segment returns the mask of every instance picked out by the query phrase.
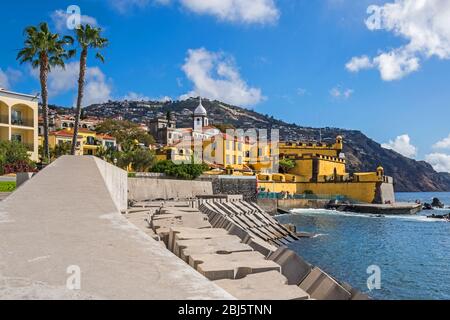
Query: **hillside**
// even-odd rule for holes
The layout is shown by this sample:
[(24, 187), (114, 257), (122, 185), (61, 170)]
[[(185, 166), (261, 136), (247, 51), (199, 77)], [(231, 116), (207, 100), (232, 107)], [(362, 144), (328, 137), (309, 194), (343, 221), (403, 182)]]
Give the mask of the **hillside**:
[[(372, 140), (359, 131), (334, 128), (309, 128), (287, 123), (253, 111), (229, 105), (216, 101), (205, 100), (203, 104), (208, 111), (208, 116), (213, 124), (230, 124), (237, 128), (247, 129), (249, 128), (280, 129), (280, 139), (294, 141), (298, 140), (307, 141), (318, 141), (321, 131), (323, 141), (333, 141), (337, 135), (343, 135), (345, 146), (344, 150), (348, 163), (349, 172), (362, 171), (373, 171), (379, 164), (385, 168), (386, 174), (394, 177), (396, 185), (396, 191), (450, 191), (450, 173), (438, 173), (427, 163), (423, 161), (416, 161), (405, 157), (393, 151), (382, 148), (380, 144)], [(125, 119), (137, 122), (144, 122), (157, 117), (166, 117), (169, 110), (176, 119), (178, 127), (190, 127), (192, 123), (192, 112), (198, 104), (198, 100), (191, 99), (186, 101), (162, 102), (127, 101), (117, 102), (111, 102), (89, 106), (85, 110), (85, 115), (105, 117), (115, 117), (120, 116)]]

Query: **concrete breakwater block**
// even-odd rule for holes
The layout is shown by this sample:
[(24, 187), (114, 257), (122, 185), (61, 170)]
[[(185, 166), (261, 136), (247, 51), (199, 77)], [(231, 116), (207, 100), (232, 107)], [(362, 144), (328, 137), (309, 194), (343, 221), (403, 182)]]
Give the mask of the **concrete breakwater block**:
[(311, 272), (302, 282), (299, 287), (305, 291), (310, 294), (311, 298), (319, 300), (351, 300), (351, 294), (342, 286), (334, 280), (334, 279), (319, 268), (315, 266)]
[(226, 230), (213, 228), (209, 229), (199, 229), (184, 227), (172, 227), (170, 229), (168, 241), (168, 246), (167, 246), (170, 251), (174, 252), (175, 243), (181, 240), (206, 239), (210, 239), (214, 238), (227, 236), (228, 234)]
[(177, 226), (181, 226), (202, 229), (207, 228), (211, 228), (211, 225), (208, 220), (207, 216), (199, 214), (177, 214), (175, 215), (170, 215), (162, 216), (154, 215), (151, 221), (152, 227), (155, 231), (162, 227), (168, 227), (166, 228)]
[(264, 256), (257, 252), (238, 252), (234, 253), (221, 255), (219, 254), (195, 254), (190, 257), (191, 266), (207, 278), (211, 280), (230, 279), (240, 279), (250, 274), (271, 271), (281, 272), (281, 267), (272, 261), (265, 260)]
[(195, 214), (185, 213), (187, 214), (163, 215), (153, 215), (151, 222), (151, 227), (154, 231), (165, 244), (169, 248), (169, 237), (171, 228), (179, 226), (183, 227), (187, 227), (197, 229), (207, 229), (212, 227), (207, 218), (207, 216), (200, 214)]
[(197, 209), (186, 207), (164, 207), (160, 209), (158, 213), (160, 215), (176, 213), (199, 213), (201, 212)]
[(254, 238), (250, 236), (247, 236), (243, 241), (243, 243), (246, 243), (256, 251), (263, 255), (265, 257), (269, 256), (271, 253), (277, 250), (277, 247), (276, 247), (265, 241), (258, 238)]
[(240, 300), (305, 300), (309, 299), (309, 295), (302, 289), (296, 286), (287, 284), (287, 279), (277, 271), (269, 271), (260, 273), (248, 275), (242, 279), (232, 280), (227, 279), (214, 281), (217, 285), (235, 297)]
[(227, 254), (235, 252), (250, 252), (254, 250), (248, 245), (241, 243), (241, 239), (235, 236), (225, 236), (211, 239), (180, 240), (175, 242), (174, 248), (173, 252), (183, 260), (189, 263), (189, 259), (192, 255), (197, 254)]
[(282, 269), (282, 273), (287, 279), (289, 285), (298, 285), (311, 273), (312, 267), (309, 263), (305, 262), (302, 258), (293, 251), (285, 247), (281, 247), (275, 252), (274, 252), (268, 256), (268, 259), (273, 261), (280, 265)]

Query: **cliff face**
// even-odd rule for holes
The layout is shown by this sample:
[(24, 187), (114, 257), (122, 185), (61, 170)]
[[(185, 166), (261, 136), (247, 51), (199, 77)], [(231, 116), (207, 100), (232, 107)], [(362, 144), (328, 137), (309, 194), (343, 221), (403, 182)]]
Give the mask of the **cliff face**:
[[(423, 161), (416, 161), (405, 157), (393, 151), (382, 148), (380, 144), (372, 140), (359, 131), (334, 128), (309, 128), (287, 123), (253, 111), (225, 104), (218, 101), (210, 101), (206, 100), (202, 103), (208, 111), (208, 116), (213, 124), (228, 124), (236, 128), (247, 129), (251, 128), (264, 129), (280, 129), (280, 140), (294, 140), (318, 141), (321, 135), (324, 142), (333, 141), (337, 135), (342, 135), (344, 139), (344, 152), (346, 156), (349, 172), (364, 171), (374, 171), (378, 165), (382, 165), (385, 169), (386, 174), (395, 178), (395, 191), (450, 191), (450, 173), (438, 173), (427, 163)], [(85, 115), (105, 117), (121, 116), (125, 119), (138, 122), (145, 122), (158, 117), (166, 117), (169, 110), (176, 119), (178, 127), (190, 127), (192, 123), (192, 112), (198, 104), (198, 100), (192, 100), (170, 102), (134, 101), (112, 102), (90, 106), (85, 109)]]

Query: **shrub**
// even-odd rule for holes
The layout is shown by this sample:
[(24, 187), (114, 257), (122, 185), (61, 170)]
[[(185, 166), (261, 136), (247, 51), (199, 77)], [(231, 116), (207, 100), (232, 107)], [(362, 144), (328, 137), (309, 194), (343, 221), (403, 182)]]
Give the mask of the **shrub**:
[(35, 165), (29, 158), (28, 151), (25, 145), (19, 142), (15, 141), (0, 141), (0, 174), (7, 174), (21, 172), (35, 172)]
[(210, 168), (205, 164), (181, 164), (177, 165), (170, 161), (166, 160), (165, 161), (161, 161), (156, 164), (151, 170), (153, 172), (160, 173), (164, 173), (169, 176), (175, 177), (179, 179), (188, 180), (193, 180), (197, 178)]

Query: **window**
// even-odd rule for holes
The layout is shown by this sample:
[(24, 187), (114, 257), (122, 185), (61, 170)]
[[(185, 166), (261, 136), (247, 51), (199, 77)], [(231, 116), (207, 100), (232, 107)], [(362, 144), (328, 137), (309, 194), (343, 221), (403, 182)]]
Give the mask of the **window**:
[(90, 145), (95, 145), (95, 138), (91, 136), (90, 136), (88, 137), (87, 138), (87, 144)]
[(13, 110), (11, 120), (13, 125), (21, 125), (23, 124), (22, 117), (22, 112), (17, 110)]
[(12, 141), (19, 142), (21, 143), (22, 141), (22, 136), (19, 134), (12, 134), (11, 139)]
[(105, 144), (106, 148), (111, 149), (109, 148), (114, 148), (114, 142), (110, 141), (106, 141)]
[(238, 160), (238, 164), (241, 165), (243, 164), (243, 161), (241, 156), (239, 156)]
[(226, 157), (226, 164), (230, 164), (231, 163), (230, 158), (230, 157), (228, 154)]

